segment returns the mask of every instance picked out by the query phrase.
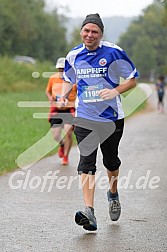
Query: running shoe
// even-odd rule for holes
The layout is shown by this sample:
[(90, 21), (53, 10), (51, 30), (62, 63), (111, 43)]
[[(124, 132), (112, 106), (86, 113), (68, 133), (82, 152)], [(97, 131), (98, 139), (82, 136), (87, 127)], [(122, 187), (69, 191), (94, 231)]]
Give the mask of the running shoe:
[(121, 212), (121, 206), (119, 200), (119, 198), (114, 199), (112, 198), (109, 190), (108, 190), (107, 194), (109, 205), (109, 214), (112, 221), (117, 221), (119, 219)]
[(69, 164), (68, 157), (67, 156), (63, 156), (63, 158), (61, 164), (64, 165), (68, 165)]
[(61, 159), (64, 155), (64, 145), (60, 145), (58, 150), (58, 154)]
[(75, 216), (75, 220), (76, 224), (80, 225), (81, 227), (82, 225), (85, 230), (93, 231), (97, 230), (97, 224), (96, 219), (94, 215), (94, 209), (89, 207), (86, 207), (84, 212), (80, 211), (77, 212)]

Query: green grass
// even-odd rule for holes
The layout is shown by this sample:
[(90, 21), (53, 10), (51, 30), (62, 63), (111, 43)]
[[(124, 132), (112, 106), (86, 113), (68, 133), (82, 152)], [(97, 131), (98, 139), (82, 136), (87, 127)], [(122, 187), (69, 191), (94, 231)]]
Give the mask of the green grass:
[[(47, 79), (42, 76), (43, 72), (51, 72), (55, 71), (55, 69), (52, 62), (47, 62), (47, 61), (42, 63), (37, 61), (38, 62), (34, 65), (22, 63), (14, 62), (14, 60), (7, 57), (0, 57), (0, 92), (17, 92), (29, 90), (33, 91), (34, 90), (40, 89), (44, 89), (46, 85)], [(35, 71), (39, 73), (39, 77), (37, 78), (33, 78), (32, 75)]]
[(23, 93), (6, 93), (0, 94), (0, 100), (1, 114), (0, 127), (1, 131), (0, 136), (1, 156), (0, 163), (0, 171), (3, 172), (12, 170), (18, 166), (15, 162), (16, 158), (23, 152), (47, 133), (50, 127), (49, 123), (48, 123), (47, 119), (33, 119), (33, 112), (45, 112), (49, 110), (45, 108), (21, 108), (17, 106), (18, 101), (41, 100), (47, 100), (44, 96), (44, 91), (33, 92), (31, 91)]

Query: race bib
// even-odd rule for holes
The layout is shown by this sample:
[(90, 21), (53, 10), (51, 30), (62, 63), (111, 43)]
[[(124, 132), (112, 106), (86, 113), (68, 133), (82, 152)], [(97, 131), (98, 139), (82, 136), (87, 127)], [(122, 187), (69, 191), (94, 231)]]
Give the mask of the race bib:
[(103, 101), (103, 100), (99, 95), (100, 90), (104, 89), (103, 88), (103, 84), (96, 84), (98, 85), (88, 86), (83, 86), (82, 89), (83, 93), (82, 91), (82, 99), (84, 103), (97, 102)]

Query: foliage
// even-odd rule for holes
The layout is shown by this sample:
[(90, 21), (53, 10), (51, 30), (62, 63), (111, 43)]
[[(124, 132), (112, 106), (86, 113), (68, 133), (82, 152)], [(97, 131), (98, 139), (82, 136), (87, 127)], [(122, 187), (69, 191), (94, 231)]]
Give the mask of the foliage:
[(163, 18), (162, 16), (163, 19), (163, 25), (167, 26), (167, 0), (155, 0), (155, 2), (157, 2), (163, 6), (164, 8)]
[[(148, 36), (146, 35), (144, 35), (137, 38), (136, 42), (132, 48), (133, 57), (133, 61), (134, 61), (137, 68), (140, 67), (140, 72), (142, 75), (143, 79), (147, 79), (147, 78), (150, 74), (150, 69), (155, 69), (156, 65), (156, 52)], [(142, 47), (142, 53), (138, 54), (141, 50)], [(149, 65), (148, 63), (149, 61)]]
[(72, 38), (70, 42), (68, 48), (70, 49), (68, 51), (72, 49), (70, 48), (76, 47), (74, 46), (78, 45), (82, 43), (80, 33), (80, 28), (74, 28), (71, 34), (71, 38)]
[(13, 55), (18, 54), (31, 56), (40, 60), (48, 59), (55, 62), (57, 58), (66, 52), (66, 47), (67, 45), (65, 37), (66, 30), (64, 25), (65, 17), (57, 15), (57, 10), (55, 10), (51, 13), (46, 13), (44, 10), (44, 0), (14, 0), (16, 1), (8, 0), (0, 0), (0, 38), (1, 36), (0, 45), (0, 55)]
[(122, 34), (120, 38), (119, 43), (125, 50), (132, 59), (137, 67), (140, 73), (140, 78), (143, 79), (149, 80), (151, 72), (155, 72), (156, 75), (161, 74), (167, 74), (166, 70), (167, 68), (167, 58), (163, 56), (166, 55), (167, 47), (167, 28), (163, 24), (163, 18), (164, 8), (159, 4), (155, 3), (150, 5), (143, 11), (143, 15), (139, 16), (139, 18), (131, 23), (126, 33)]
[[(16, 92), (27, 90), (34, 90), (44, 88), (47, 82), (47, 79), (42, 77), (44, 72), (50, 72), (48, 73), (55, 71), (54, 65), (50, 62), (49, 61), (45, 61), (42, 63), (38, 61), (37, 62), (37, 63), (33, 65), (25, 63), (16, 62), (12, 59), (6, 56), (4, 57), (0, 56), (0, 92), (13, 92), (18, 91)], [(39, 73), (39, 77), (37, 78), (33, 78), (33, 73)]]

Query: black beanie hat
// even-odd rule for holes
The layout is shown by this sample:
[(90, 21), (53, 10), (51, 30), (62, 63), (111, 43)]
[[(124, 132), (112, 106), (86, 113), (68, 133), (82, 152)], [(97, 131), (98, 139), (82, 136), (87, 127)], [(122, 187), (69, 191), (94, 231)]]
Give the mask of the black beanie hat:
[(88, 23), (92, 23), (98, 25), (102, 32), (103, 34), (104, 26), (99, 14), (97, 13), (95, 14), (91, 14), (87, 15), (85, 19), (82, 24), (81, 28), (84, 28), (82, 27)]

